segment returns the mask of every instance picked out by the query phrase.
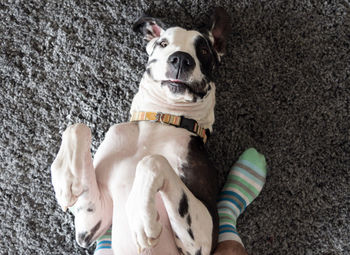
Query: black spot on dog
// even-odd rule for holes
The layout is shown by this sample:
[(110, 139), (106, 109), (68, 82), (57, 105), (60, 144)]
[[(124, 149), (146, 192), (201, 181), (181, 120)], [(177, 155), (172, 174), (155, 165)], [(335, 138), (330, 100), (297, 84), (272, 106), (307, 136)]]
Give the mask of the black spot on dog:
[(178, 211), (181, 217), (184, 217), (188, 212), (188, 200), (186, 194), (185, 195), (184, 191), (181, 199), (179, 205)]
[(148, 76), (148, 77), (154, 81), (155, 81), (155, 80), (152, 73), (151, 68), (152, 67), (148, 67), (146, 68), (146, 72)]
[(151, 60), (147, 63), (147, 67), (148, 67), (152, 64), (158, 61), (157, 59), (153, 59)]
[(194, 237), (193, 233), (190, 227), (187, 231), (188, 233), (192, 239), (193, 240), (195, 240)]
[(184, 255), (184, 254), (181, 248), (179, 247), (177, 247), (177, 249), (179, 253), (179, 254)]
[(210, 42), (210, 40), (202, 36), (198, 36), (196, 39), (195, 43), (196, 53), (198, 59), (200, 63), (200, 67), (201, 71), (209, 80), (213, 80), (213, 72), (215, 68), (218, 64), (218, 59), (216, 54)]
[(201, 251), (201, 247), (195, 254), (196, 255), (202, 255)]
[(78, 213), (84, 208), (81, 206), (76, 209), (76, 213)]
[(89, 208), (88, 207), (87, 212), (92, 212), (90, 213), (94, 212), (94, 209), (93, 208)]
[(87, 237), (88, 233), (87, 231), (83, 232), (78, 235), (78, 242), (81, 246), (82, 245), (86, 243), (86, 241), (88, 241), (86, 237)]
[(146, 71), (148, 75), (148, 76), (152, 78), (151, 71), (151, 69), (149, 68), (147, 68)]
[(78, 242), (82, 247), (86, 248), (90, 246), (91, 245), (91, 241), (95, 234), (97, 232), (101, 225), (101, 221), (99, 221), (89, 232), (85, 231), (85, 232), (79, 234), (78, 237)]
[(191, 220), (191, 216), (189, 214), (187, 217), (187, 223), (190, 227), (192, 222)]
[(178, 236), (175, 232), (175, 238), (178, 239), (180, 238)]

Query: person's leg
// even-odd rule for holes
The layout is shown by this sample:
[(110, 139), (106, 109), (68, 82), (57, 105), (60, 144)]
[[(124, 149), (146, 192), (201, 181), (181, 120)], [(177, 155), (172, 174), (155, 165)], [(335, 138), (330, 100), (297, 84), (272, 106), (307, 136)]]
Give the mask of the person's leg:
[(104, 235), (97, 239), (96, 244), (96, 248), (94, 252), (94, 255), (113, 255), (113, 252), (111, 246), (112, 242), (111, 233), (112, 228), (110, 228)]
[(243, 244), (236, 230), (236, 222), (238, 217), (243, 213), (245, 209), (259, 194), (265, 183), (266, 173), (266, 164), (265, 157), (254, 149), (252, 148), (245, 151), (231, 169), (228, 175), (227, 180), (220, 194), (218, 205), (219, 221), (219, 242), (215, 253), (216, 255), (231, 254), (246, 254)]
[(237, 241), (231, 240), (228, 240), (218, 243), (217, 247), (214, 253), (214, 255), (248, 255), (242, 243)]

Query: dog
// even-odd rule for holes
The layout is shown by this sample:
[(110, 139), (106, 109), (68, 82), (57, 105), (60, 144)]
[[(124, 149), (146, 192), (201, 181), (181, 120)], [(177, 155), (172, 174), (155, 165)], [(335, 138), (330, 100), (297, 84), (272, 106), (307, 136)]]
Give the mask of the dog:
[(71, 125), (64, 131), (59, 151), (51, 167), (52, 182), (58, 203), (65, 210), (71, 207), (75, 216), (76, 242), (83, 247), (88, 247), (112, 225), (112, 246), (114, 254), (123, 255), (134, 255), (138, 253), (158, 255), (204, 255), (211, 254), (215, 248), (218, 236), (218, 218), (216, 205), (218, 193), (217, 171), (209, 159), (204, 145), (211, 131), (214, 122), (215, 88), (214, 78), (219, 62), (225, 51), (226, 38), (230, 32), (230, 17), (223, 8), (216, 8), (209, 28), (190, 31), (180, 27), (163, 28), (157, 19), (146, 16), (141, 17), (134, 25), (134, 30), (142, 33), (148, 42), (146, 48), (149, 59), (137, 93), (132, 101), (130, 122), (113, 125), (108, 131), (92, 160), (90, 149), (92, 136), (90, 129), (84, 124)]

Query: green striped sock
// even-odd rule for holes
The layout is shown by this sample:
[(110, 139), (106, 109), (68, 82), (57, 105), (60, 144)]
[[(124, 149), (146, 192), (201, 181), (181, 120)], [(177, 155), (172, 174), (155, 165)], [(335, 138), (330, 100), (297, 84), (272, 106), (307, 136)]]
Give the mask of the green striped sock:
[(94, 252), (94, 255), (113, 255), (112, 246), (111, 247), (112, 243), (111, 234), (112, 228), (111, 228), (107, 230), (105, 234), (97, 239), (96, 244), (96, 248)]
[(266, 164), (265, 157), (254, 149), (250, 148), (243, 153), (239, 159), (234, 165), (230, 171), (223, 189), (220, 194), (218, 205), (218, 210), (220, 222), (219, 223), (219, 242), (230, 240), (234, 240), (240, 242), (243, 246), (243, 244), (236, 230), (236, 221), (240, 214), (242, 214), (245, 209), (259, 194), (265, 183), (266, 173)]

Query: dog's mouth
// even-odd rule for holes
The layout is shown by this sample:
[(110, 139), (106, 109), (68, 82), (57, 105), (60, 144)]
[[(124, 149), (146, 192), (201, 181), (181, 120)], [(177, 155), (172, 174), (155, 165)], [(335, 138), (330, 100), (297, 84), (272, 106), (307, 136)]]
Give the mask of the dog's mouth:
[(202, 87), (198, 85), (201, 83), (194, 83), (192, 84), (181, 80), (175, 79), (171, 79), (169, 80), (163, 80), (161, 83), (162, 86), (167, 86), (170, 91), (175, 94), (183, 94), (187, 91), (193, 94), (202, 98), (205, 94), (205, 92), (204, 91), (200, 91), (199, 88)]
[(183, 81), (174, 79), (175, 80), (170, 79), (172, 80), (165, 80), (161, 82), (162, 87), (163, 86), (167, 86), (170, 91), (175, 94), (183, 94), (187, 91), (185, 90), (191, 91), (191, 88), (188, 83), (187, 83)]
[(166, 80), (162, 81), (162, 85), (166, 85), (176, 87), (182, 87), (190, 89), (190, 88), (189, 84), (181, 80), (175, 79), (169, 79), (171, 80)]

